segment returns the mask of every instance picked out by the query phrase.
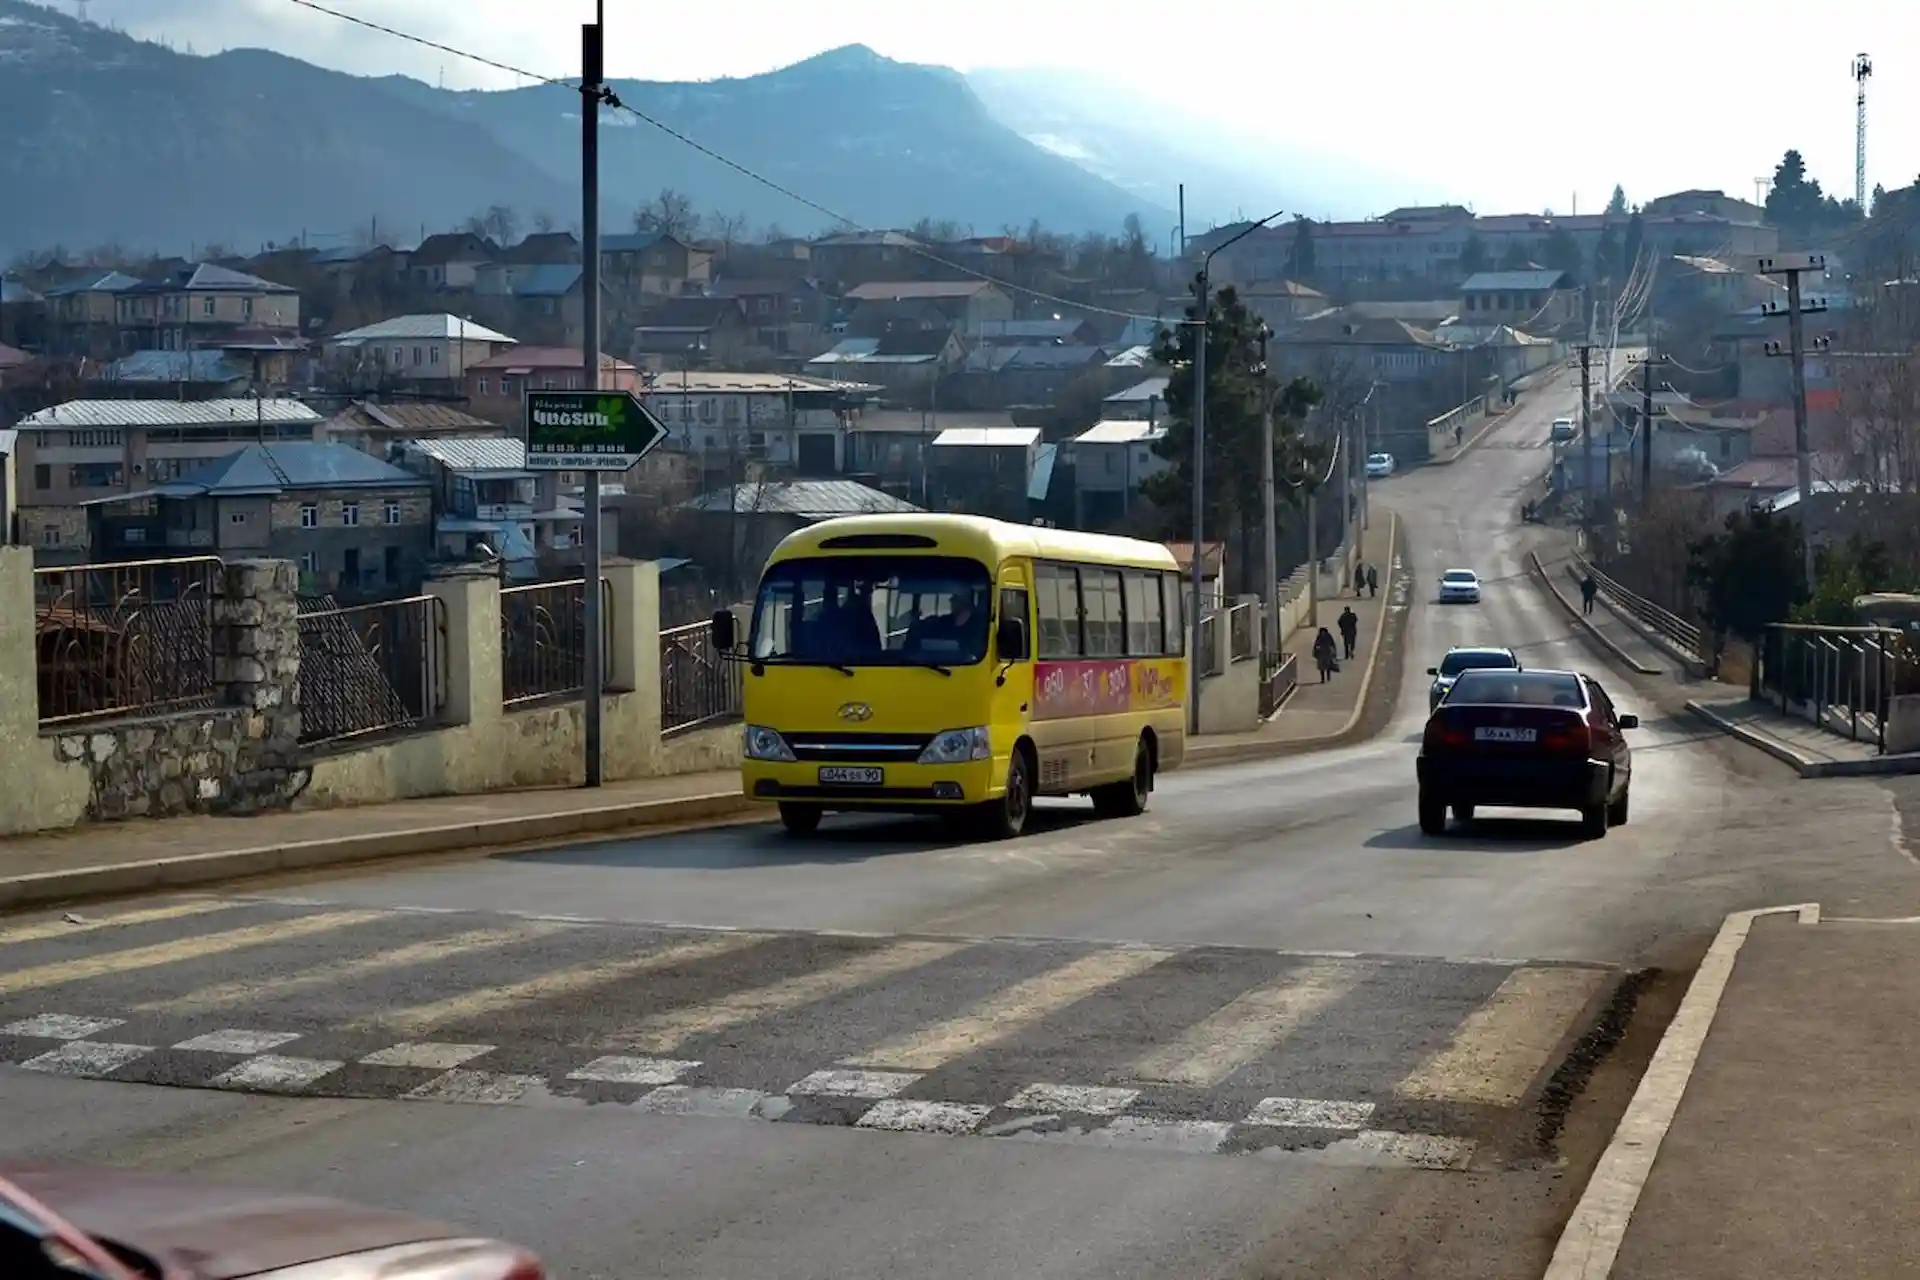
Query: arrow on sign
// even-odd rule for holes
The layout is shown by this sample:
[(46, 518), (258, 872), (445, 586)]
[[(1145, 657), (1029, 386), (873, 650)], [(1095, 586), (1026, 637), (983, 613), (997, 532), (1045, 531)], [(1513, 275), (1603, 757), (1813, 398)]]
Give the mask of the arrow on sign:
[(525, 395), (526, 456), (528, 469), (577, 470), (623, 472), (635, 465), (666, 438), (669, 429), (630, 391), (528, 390)]

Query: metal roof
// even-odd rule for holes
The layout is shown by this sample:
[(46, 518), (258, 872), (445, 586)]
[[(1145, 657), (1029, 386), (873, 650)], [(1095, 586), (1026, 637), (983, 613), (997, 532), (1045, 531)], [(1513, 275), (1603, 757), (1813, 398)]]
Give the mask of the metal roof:
[(1165, 434), (1165, 427), (1142, 420), (1106, 420), (1097, 423), (1071, 440), (1073, 444), (1107, 445), (1130, 444), (1160, 437)]
[(227, 383), (251, 377), (250, 365), (217, 350), (148, 350), (133, 353), (113, 362), (100, 372), (95, 380), (100, 382), (191, 383)]
[(140, 286), (141, 280), (116, 270), (93, 274), (46, 289), (43, 295), (48, 298), (66, 296), (95, 291), (118, 293)]
[(108, 400), (88, 399), (70, 401), (35, 412), (15, 425), (24, 430), (145, 427), (158, 428), (208, 426), (259, 421), (278, 424), (312, 424), (324, 420), (318, 412), (298, 400), (282, 398), (223, 398), (198, 401), (127, 399)]
[(1165, 399), (1170, 381), (1168, 376), (1159, 376), (1144, 380), (1106, 397), (1104, 403), (1145, 403), (1158, 399)]
[(932, 442), (934, 446), (987, 447), (1029, 447), (1042, 436), (1039, 427), (953, 427), (944, 429)]
[(456, 315), (441, 313), (402, 315), (334, 335), (325, 341), (338, 346), (360, 345), (368, 342), (394, 340), (457, 340), (506, 344), (515, 344), (517, 339)]
[(527, 470), (525, 444), (521, 440), (497, 436), (488, 437), (415, 439), (405, 443), (402, 448), (429, 457), (451, 470), (459, 472), (519, 472)]
[(686, 504), (690, 509), (723, 513), (731, 511), (788, 515), (810, 520), (862, 514), (893, 514), (919, 512), (923, 509), (879, 490), (848, 480), (798, 480), (781, 482), (746, 483), (706, 493)]
[(1460, 286), (1462, 293), (1473, 293), (1491, 291), (1540, 291), (1560, 288), (1567, 279), (1567, 273), (1549, 269), (1534, 270), (1492, 271), (1473, 274)]
[(33, 303), (41, 300), (41, 296), (22, 282), (10, 277), (0, 276), (0, 304), (8, 305)]
[(665, 397), (681, 394), (761, 393), (774, 394), (817, 392), (857, 392), (877, 389), (870, 384), (806, 376), (759, 372), (708, 371), (669, 371), (643, 376), (642, 396)]
[(175, 480), (141, 492), (95, 501), (99, 503), (122, 502), (151, 497), (180, 498), (278, 495), (289, 491), (347, 488), (426, 488), (428, 481), (345, 444), (299, 441), (250, 445), (211, 462)]

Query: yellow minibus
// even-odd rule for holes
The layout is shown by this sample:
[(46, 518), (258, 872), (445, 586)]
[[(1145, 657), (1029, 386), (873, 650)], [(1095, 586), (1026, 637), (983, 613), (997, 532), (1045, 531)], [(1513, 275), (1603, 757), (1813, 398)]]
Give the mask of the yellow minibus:
[(746, 637), (737, 636), (732, 612), (713, 616), (713, 642), (744, 664), (744, 794), (775, 803), (789, 832), (811, 834), (828, 811), (935, 812), (971, 835), (1010, 839), (1026, 829), (1034, 797), (1088, 793), (1103, 816), (1135, 816), (1145, 809), (1157, 773), (1179, 766), (1184, 753), (1188, 685), (1182, 583), (1174, 555), (1160, 543), (1013, 524), (966, 515), (910, 514), (833, 518), (792, 533), (777, 546), (762, 573)]

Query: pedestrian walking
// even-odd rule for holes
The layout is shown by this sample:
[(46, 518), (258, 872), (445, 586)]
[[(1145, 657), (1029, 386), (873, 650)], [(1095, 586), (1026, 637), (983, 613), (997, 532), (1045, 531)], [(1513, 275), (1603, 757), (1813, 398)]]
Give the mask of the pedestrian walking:
[(1357, 614), (1349, 606), (1344, 608), (1337, 621), (1343, 644), (1344, 656), (1350, 660), (1355, 654), (1359, 621)]
[(1580, 589), (1583, 602), (1583, 613), (1591, 615), (1593, 611), (1595, 597), (1597, 593), (1597, 584), (1590, 571), (1583, 578), (1580, 584)]
[(1366, 577), (1369, 596), (1377, 596), (1379, 580), (1377, 569), (1370, 564), (1366, 570)]
[(1321, 683), (1329, 682), (1332, 674), (1338, 669), (1338, 659), (1336, 645), (1328, 628), (1320, 627), (1313, 644), (1313, 653), (1319, 673)]

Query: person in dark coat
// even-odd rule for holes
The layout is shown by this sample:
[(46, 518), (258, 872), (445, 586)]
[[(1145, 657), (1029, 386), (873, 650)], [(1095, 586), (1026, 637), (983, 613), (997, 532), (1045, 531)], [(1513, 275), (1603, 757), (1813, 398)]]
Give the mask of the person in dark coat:
[(1320, 627), (1313, 644), (1313, 653), (1322, 683), (1327, 682), (1338, 666), (1337, 650), (1333, 637), (1327, 628)]
[(1595, 597), (1597, 593), (1597, 583), (1590, 572), (1583, 577), (1580, 586), (1584, 613), (1589, 615), (1593, 612)]
[(1342, 612), (1337, 621), (1343, 644), (1344, 656), (1348, 659), (1354, 658), (1359, 622), (1357, 614), (1348, 606)]
[(1376, 566), (1369, 565), (1366, 570), (1366, 580), (1369, 596), (1377, 596), (1379, 578)]

